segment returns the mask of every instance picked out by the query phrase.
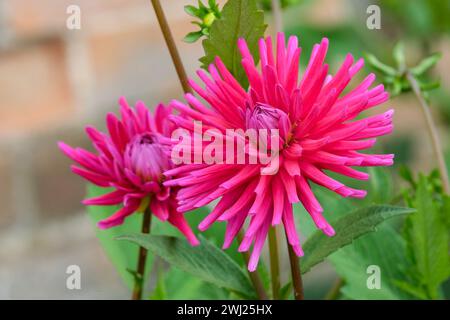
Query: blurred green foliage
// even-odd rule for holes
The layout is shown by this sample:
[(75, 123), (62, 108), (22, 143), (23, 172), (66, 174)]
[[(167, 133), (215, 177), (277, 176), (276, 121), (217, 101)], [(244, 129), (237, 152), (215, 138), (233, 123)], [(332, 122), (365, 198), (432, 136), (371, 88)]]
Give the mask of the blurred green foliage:
[(396, 30), (400, 33), (400, 36), (413, 37), (420, 40), (425, 41), (431, 37), (439, 35), (446, 32), (450, 32), (450, 19), (447, 18), (450, 16), (450, 1), (442, 0), (408, 0), (406, 6), (405, 1), (393, 0), (377, 0), (383, 11), (383, 17), (389, 24), (388, 28), (390, 32)]
[(440, 286), (450, 275), (449, 237), (450, 225), (450, 196), (443, 192), (439, 173), (436, 169), (428, 176), (420, 174), (417, 180), (408, 168), (403, 167), (400, 174), (411, 186), (403, 191), (405, 202), (409, 206), (418, 210), (406, 219), (403, 232), (404, 236), (407, 241), (408, 257), (412, 264), (407, 273), (413, 280), (401, 285), (408, 290), (418, 298), (425, 299), (434, 299), (443, 298)]

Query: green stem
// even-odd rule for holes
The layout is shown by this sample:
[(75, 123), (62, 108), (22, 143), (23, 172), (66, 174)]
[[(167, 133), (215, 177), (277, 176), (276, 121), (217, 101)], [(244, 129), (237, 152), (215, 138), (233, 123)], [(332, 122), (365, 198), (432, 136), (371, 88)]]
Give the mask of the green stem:
[(282, 12), (281, 6), (280, 4), (280, 0), (272, 0), (271, 3), (273, 17), (274, 21), (275, 33), (281, 32), (283, 31)]
[(450, 186), (447, 168), (444, 158), (442, 148), (437, 130), (430, 111), (430, 107), (423, 96), (419, 85), (417, 81), (411, 72), (407, 71), (406, 75), (409, 82), (421, 106), (425, 119), (431, 140), (438, 165), (443, 186), (443, 188), (446, 194), (450, 194)]
[[(135, 281), (134, 288), (132, 295), (132, 300), (141, 300), (142, 298), (143, 287), (145, 275), (145, 270), (148, 250), (141, 246), (140, 245), (139, 250), (137, 269), (135, 277)], [(143, 234), (149, 234), (151, 226), (151, 211), (149, 207), (147, 207), (143, 214), (142, 230), (141, 230)]]
[(170, 54), (177, 73), (179, 79), (183, 89), (184, 93), (190, 93), (192, 92), (188, 82), (188, 78), (180, 56), (173, 37), (169, 26), (162, 7), (159, 0), (151, 0), (151, 1), (161, 29), (163, 35)]
[[(266, 292), (265, 291), (263, 283), (258, 272), (259, 271), (256, 271), (252, 272), (248, 271), (250, 279), (254, 287), (255, 291), (257, 295), (260, 300), (268, 300), (268, 296)], [(250, 256), (248, 252), (241, 252), (247, 267), (250, 259)], [(238, 241), (241, 242), (244, 237), (242, 229), (238, 234)]]
[(340, 289), (342, 288), (344, 284), (344, 280), (342, 278), (338, 278), (331, 288), (330, 287), (330, 291), (326, 294), (325, 299), (326, 300), (335, 300), (339, 297), (340, 293)]
[(272, 287), (272, 295), (274, 300), (280, 300), (280, 280), (279, 259), (278, 246), (277, 235), (277, 231), (275, 227), (270, 227), (269, 232), (269, 240), (270, 262), (271, 279)]
[(292, 280), (294, 292), (294, 299), (297, 300), (304, 300), (304, 294), (303, 283), (301, 274), (301, 270), (299, 262), (299, 259), (294, 251), (292, 247), (289, 243), (286, 236), (286, 241), (288, 249), (290, 264)]

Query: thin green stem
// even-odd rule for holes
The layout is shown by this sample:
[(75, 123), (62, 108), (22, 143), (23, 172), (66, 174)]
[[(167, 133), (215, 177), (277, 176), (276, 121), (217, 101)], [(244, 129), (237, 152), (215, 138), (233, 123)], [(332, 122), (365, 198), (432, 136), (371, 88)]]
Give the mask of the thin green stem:
[[(145, 275), (145, 270), (148, 250), (141, 246), (140, 245), (139, 250), (137, 269), (135, 277), (135, 281), (134, 288), (132, 295), (132, 300), (141, 300), (142, 298), (143, 287)], [(142, 234), (149, 234), (151, 226), (151, 211), (149, 207), (147, 207), (143, 214), (142, 230), (141, 228)]]
[[(257, 270), (253, 272), (248, 271), (249, 276), (254, 288), (257, 295), (260, 300), (268, 300), (268, 296), (264, 288), (264, 286), (259, 274)], [(249, 252), (245, 251), (247, 252), (242, 252), (242, 255), (247, 266), (249, 262), (250, 258)], [(238, 241), (241, 242), (244, 237), (242, 229), (238, 234), (237, 237), (238, 237)]]
[(164, 13), (163, 9), (159, 0), (151, 0), (151, 2), (158, 20), (160, 27), (170, 54), (178, 76), (181, 85), (183, 89), (184, 93), (191, 93), (191, 89), (188, 82), (188, 78), (180, 56), (173, 37), (171, 31)]
[(281, 0), (272, 0), (271, 3), (273, 17), (274, 21), (274, 25), (275, 33), (281, 32), (283, 31), (282, 12), (280, 1)]
[(443, 154), (443, 150), (440, 141), (438, 133), (430, 111), (430, 108), (427, 102), (423, 96), (419, 85), (417, 81), (411, 72), (407, 71), (406, 75), (411, 87), (419, 102), (424, 115), (427, 126), (432, 143), (436, 159), (437, 160), (444, 191), (446, 194), (450, 194), (450, 186), (447, 168), (446, 165)]
[(269, 232), (269, 241), (270, 263), (271, 278), (272, 290), (272, 295), (274, 300), (280, 300), (280, 268), (278, 248), (277, 232), (275, 227), (270, 227)]
[(329, 291), (326, 295), (325, 298), (325, 300), (335, 300), (339, 297), (340, 293), (340, 289), (342, 288), (344, 284), (344, 280), (342, 278), (338, 278)]
[(294, 299), (297, 300), (304, 300), (304, 294), (303, 283), (301, 274), (301, 270), (300, 266), (299, 259), (294, 251), (292, 247), (289, 243), (286, 236), (286, 241), (288, 249), (290, 264), (292, 280), (294, 292)]

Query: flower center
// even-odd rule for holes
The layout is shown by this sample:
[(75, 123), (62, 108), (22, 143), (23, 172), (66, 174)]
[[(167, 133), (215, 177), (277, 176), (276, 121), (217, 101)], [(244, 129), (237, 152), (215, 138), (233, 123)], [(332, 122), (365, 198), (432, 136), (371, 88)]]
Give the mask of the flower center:
[(254, 110), (247, 109), (246, 118), (246, 125), (247, 129), (254, 129), (258, 130), (263, 129), (267, 129), (270, 136), (274, 133), (269, 131), (272, 129), (278, 129), (280, 138), (285, 142), (287, 138), (291, 129), (291, 124), (288, 115), (283, 111), (266, 104), (261, 103), (257, 103), (253, 109)]
[(160, 143), (157, 136), (151, 133), (146, 133), (135, 136), (126, 147), (125, 156), (126, 165), (137, 175), (145, 181), (161, 181), (164, 171), (170, 169), (170, 161), (165, 149)]

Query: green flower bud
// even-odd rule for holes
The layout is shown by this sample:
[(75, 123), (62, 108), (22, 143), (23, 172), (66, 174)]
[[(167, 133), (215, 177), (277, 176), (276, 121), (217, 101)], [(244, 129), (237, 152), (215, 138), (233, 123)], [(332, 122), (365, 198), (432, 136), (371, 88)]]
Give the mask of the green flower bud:
[(212, 12), (208, 13), (208, 14), (204, 16), (203, 21), (203, 22), (206, 27), (210, 27), (215, 20), (216, 18), (215, 14)]

